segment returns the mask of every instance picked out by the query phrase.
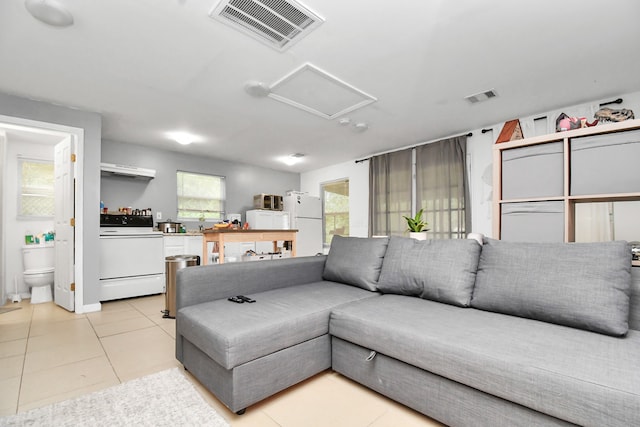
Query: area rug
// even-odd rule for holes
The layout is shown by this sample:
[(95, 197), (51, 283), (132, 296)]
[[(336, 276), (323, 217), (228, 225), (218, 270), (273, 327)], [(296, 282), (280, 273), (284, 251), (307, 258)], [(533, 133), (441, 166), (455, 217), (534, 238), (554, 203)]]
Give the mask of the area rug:
[(200, 426), (229, 427), (228, 423), (208, 404), (189, 381), (179, 371), (180, 367), (126, 382), (110, 388), (18, 414), (0, 418), (0, 426), (181, 426)]

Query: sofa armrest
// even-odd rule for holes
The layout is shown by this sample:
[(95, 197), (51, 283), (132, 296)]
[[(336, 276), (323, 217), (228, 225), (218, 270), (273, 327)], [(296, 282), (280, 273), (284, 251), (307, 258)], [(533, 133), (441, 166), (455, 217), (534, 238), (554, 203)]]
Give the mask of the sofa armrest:
[(326, 256), (315, 256), (266, 261), (246, 262), (183, 268), (176, 273), (176, 309), (214, 300), (225, 299), (231, 296), (252, 294), (279, 288), (321, 281), (323, 274)]

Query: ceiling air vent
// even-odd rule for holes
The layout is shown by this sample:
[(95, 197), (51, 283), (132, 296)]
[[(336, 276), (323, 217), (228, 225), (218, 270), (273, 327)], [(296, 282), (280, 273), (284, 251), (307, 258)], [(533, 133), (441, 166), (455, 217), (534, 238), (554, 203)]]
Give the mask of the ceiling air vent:
[(497, 96), (495, 89), (490, 89), (490, 90), (471, 95), (465, 97), (466, 100), (473, 104), (493, 98)]
[(324, 19), (297, 2), (290, 0), (223, 0), (212, 9), (209, 15), (210, 17), (233, 27), (255, 38), (279, 51), (284, 51), (324, 22)]

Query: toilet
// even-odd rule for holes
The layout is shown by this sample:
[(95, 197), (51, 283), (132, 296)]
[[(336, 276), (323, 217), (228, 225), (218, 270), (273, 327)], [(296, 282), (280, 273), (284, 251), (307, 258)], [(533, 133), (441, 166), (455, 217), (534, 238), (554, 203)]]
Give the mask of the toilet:
[(52, 286), (54, 282), (55, 252), (55, 248), (53, 243), (49, 243), (42, 245), (27, 245), (22, 247), (23, 255), (23, 262), (25, 270), (23, 273), (24, 283), (30, 287), (31, 293), (31, 304), (37, 304), (52, 301)]

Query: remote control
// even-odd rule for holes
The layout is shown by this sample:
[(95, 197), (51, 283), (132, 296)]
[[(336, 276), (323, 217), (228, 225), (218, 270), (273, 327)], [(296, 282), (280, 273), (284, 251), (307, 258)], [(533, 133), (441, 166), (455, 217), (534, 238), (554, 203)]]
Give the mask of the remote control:
[(238, 295), (236, 298), (240, 299), (245, 302), (250, 303), (254, 303), (257, 301), (255, 300), (250, 298), (242, 295)]
[(245, 300), (240, 298), (236, 296), (228, 298), (228, 302), (229, 301), (237, 303), (244, 303), (245, 301)]

